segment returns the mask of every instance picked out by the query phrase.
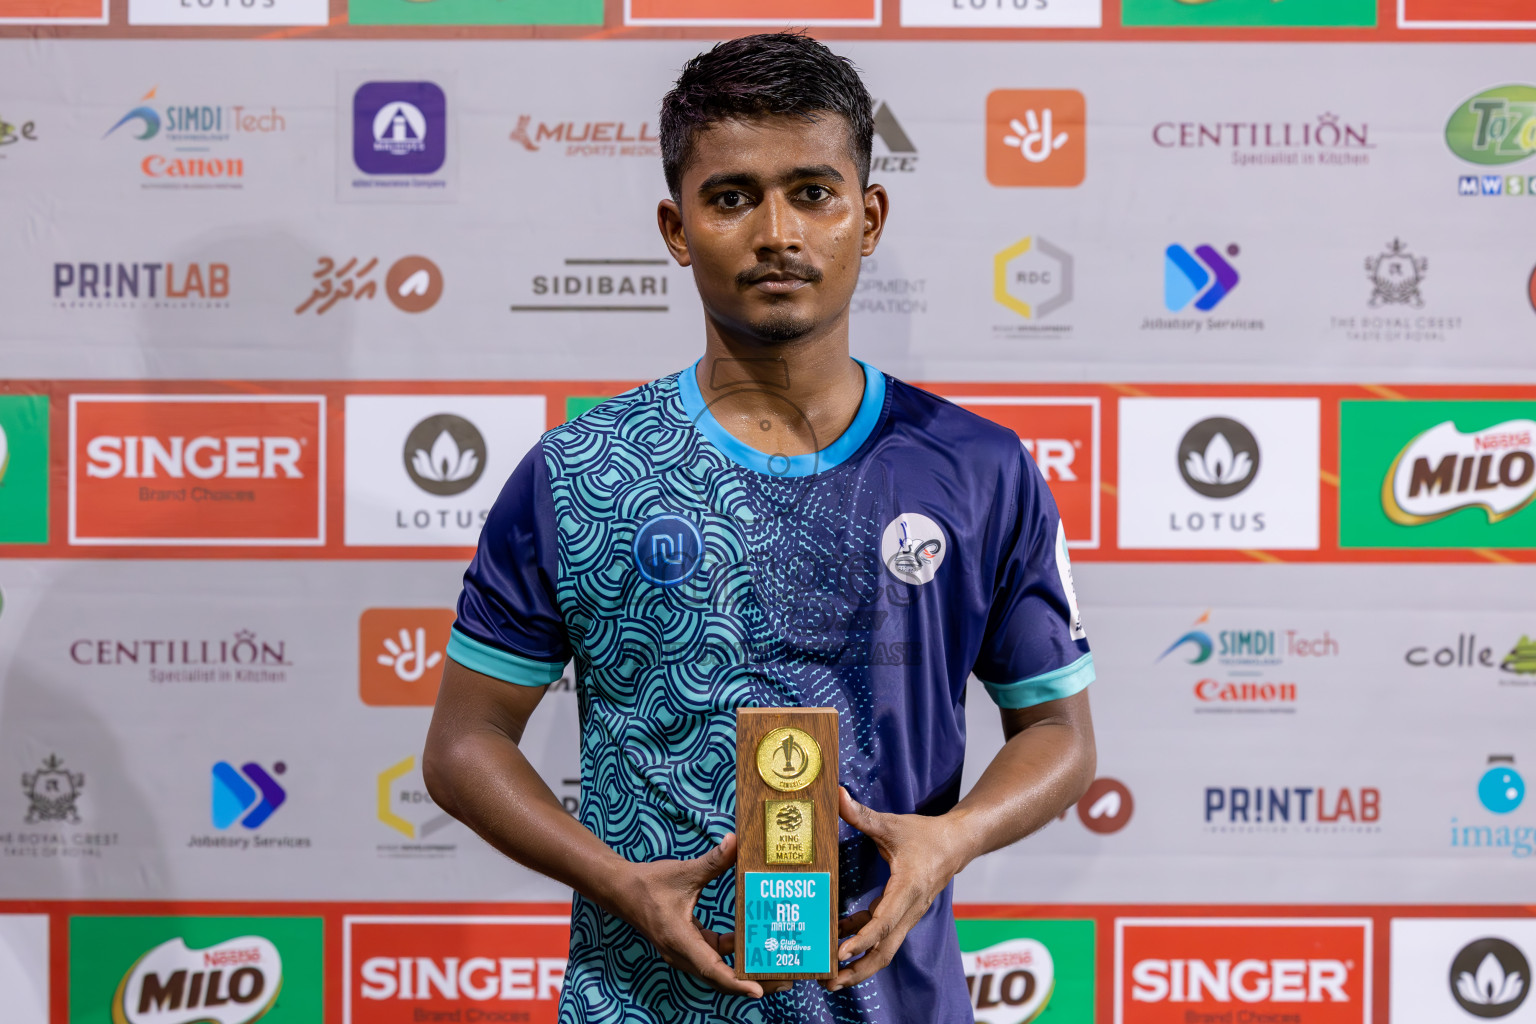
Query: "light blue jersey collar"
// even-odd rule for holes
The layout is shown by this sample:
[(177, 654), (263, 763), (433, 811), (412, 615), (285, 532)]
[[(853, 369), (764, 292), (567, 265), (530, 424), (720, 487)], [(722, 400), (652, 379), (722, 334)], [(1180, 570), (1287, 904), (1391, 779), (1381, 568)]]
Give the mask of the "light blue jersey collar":
[(719, 450), (737, 464), (761, 474), (779, 477), (806, 477), (837, 466), (853, 455), (871, 434), (880, 420), (885, 400), (886, 380), (882, 372), (859, 360), (855, 360), (864, 369), (865, 385), (858, 412), (846, 431), (831, 444), (815, 453), (791, 456), (764, 453), (735, 438), (717, 420), (705, 402), (697, 381), (697, 362), (679, 374), (678, 383), (680, 398), (686, 414), (700, 432)]

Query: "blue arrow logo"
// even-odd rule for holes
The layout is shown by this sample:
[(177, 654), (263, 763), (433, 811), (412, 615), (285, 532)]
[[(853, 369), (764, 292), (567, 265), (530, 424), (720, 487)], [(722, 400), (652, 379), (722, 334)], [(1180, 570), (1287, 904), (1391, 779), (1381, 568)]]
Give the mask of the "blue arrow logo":
[[(221, 761), (212, 766), (212, 820), (215, 827), (222, 830), (238, 822), (248, 829), (258, 829), (286, 801), (286, 792), (267, 771), (255, 762), (246, 763), (238, 770), (227, 762)], [(287, 769), (281, 761), (273, 766), (273, 773), (282, 774)]]
[[(1171, 311), (1181, 311), (1193, 300), (1196, 309), (1207, 312), (1219, 304), (1238, 283), (1240, 276), (1232, 265), (1210, 245), (1198, 245), (1192, 254), (1181, 245), (1170, 245), (1165, 252), (1165, 305)], [(1236, 255), (1237, 246), (1228, 246), (1228, 255)]]

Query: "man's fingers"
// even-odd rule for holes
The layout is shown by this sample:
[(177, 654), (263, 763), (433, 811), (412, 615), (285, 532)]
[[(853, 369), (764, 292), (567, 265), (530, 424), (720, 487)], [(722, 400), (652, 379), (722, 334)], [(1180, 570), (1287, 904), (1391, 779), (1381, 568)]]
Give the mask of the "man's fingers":
[(855, 801), (844, 787), (839, 787), (839, 816), (852, 827), (878, 841), (884, 837), (886, 832), (884, 819), (888, 816), (872, 810)]
[(830, 992), (861, 983), (889, 964), (900, 947), (914, 922), (902, 921), (887, 934), (876, 947), (846, 968), (839, 970), (835, 978), (825, 985)]
[(718, 933), (695, 928), (691, 936), (683, 940), (681, 947), (674, 949), (670, 962), (687, 970), (721, 991), (743, 995), (756, 999), (764, 995), (762, 986), (755, 982), (737, 979), (732, 968), (724, 962), (708, 935), (718, 937)]
[(710, 880), (719, 876), (734, 866), (737, 853), (737, 839), (734, 833), (727, 833), (716, 846), (691, 862), (697, 868), (699, 889)]
[(855, 933), (867, 924), (872, 916), (872, 910), (864, 910), (839, 920), (839, 937), (842, 938)]
[(843, 961), (851, 960), (868, 952), (879, 944), (891, 931), (899, 917), (894, 911), (883, 914), (877, 909), (856, 933), (841, 944), (837, 954), (838, 960)]

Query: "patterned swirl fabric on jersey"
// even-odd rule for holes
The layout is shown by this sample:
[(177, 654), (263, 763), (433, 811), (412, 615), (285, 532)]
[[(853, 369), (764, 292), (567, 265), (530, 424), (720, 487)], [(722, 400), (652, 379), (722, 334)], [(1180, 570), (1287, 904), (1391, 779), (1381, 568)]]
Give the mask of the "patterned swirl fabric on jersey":
[[(880, 811), (942, 813), (956, 801), (964, 749), (963, 694), (973, 667), (1005, 706), (1021, 706), (1079, 690), (1092, 678), (1091, 657), (1073, 617), (1069, 575), (1058, 572), (1059, 521), (1044, 485), (1013, 434), (868, 368), (864, 405), (840, 456), (748, 464), (709, 413), (692, 381), (673, 375), (611, 400), (546, 435), (497, 501), (466, 579), (451, 657), (515, 683), (548, 682), (550, 675), (525, 677), (529, 664), (557, 674), (567, 655), (575, 658), (582, 727), (581, 822), (630, 861), (700, 857), (735, 827), (735, 709), (746, 706), (833, 706), (841, 719), (838, 777), (855, 798)], [(843, 1022), (971, 1020), (947, 889), (908, 938), (893, 964), (864, 984), (831, 995), (809, 982), (756, 1003), (719, 993), (667, 965), (629, 925), (579, 895), (573, 899), (571, 952), (560, 1007), (561, 1022)], [(665, 513), (687, 520), (702, 541), (695, 569), (680, 582), (657, 584), (640, 571), (635, 534), (642, 524)], [(886, 529), (909, 512), (938, 523), (945, 552), (931, 581), (902, 577), (883, 558)], [(867, 906), (888, 875), (871, 843), (843, 824), (840, 839), (842, 914)], [(704, 888), (696, 913), (704, 927), (728, 933), (734, 925), (734, 881), (730, 873)]]

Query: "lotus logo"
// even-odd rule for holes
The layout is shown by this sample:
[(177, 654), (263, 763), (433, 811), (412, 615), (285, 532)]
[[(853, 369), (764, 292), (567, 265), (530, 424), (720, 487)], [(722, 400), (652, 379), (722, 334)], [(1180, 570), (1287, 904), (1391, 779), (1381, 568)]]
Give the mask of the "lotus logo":
[(1223, 417), (1213, 417), (1201, 421), (1190, 428), (1181, 441), (1178, 450), (1178, 468), (1187, 485), (1201, 495), (1218, 499), (1229, 498), (1242, 492), (1250, 486), (1258, 473), (1260, 461), (1259, 445), (1250, 430), (1238, 421)]
[(1511, 517), (1536, 499), (1536, 420), (1508, 420), (1478, 431), (1461, 432), (1452, 421), (1444, 421), (1412, 439), (1395, 458), (1383, 481), (1381, 497), (1384, 512), (1392, 522), (1410, 527), (1442, 519), (1464, 509), (1482, 508), (1490, 525)]
[(1476, 940), (1462, 949), (1453, 960), (1450, 972), (1450, 983), (1453, 996), (1461, 1007), (1474, 1016), (1487, 1019), (1505, 1017), (1517, 1010), (1528, 995), (1530, 970), (1528, 961), (1520, 949), (1503, 939), (1489, 937)]
[(283, 983), (280, 953), (272, 942), (260, 936), (241, 936), (201, 949), (191, 949), (180, 936), (158, 945), (135, 962), (119, 983), (112, 1004), (112, 1024), (251, 1024), (266, 1015), (274, 1006)]
[(486, 443), (480, 431), (468, 419), (449, 413), (429, 416), (413, 427), (406, 440), (403, 455), (406, 471), (416, 485), (430, 494), (447, 497), (461, 494), (475, 485), (485, 471)]

